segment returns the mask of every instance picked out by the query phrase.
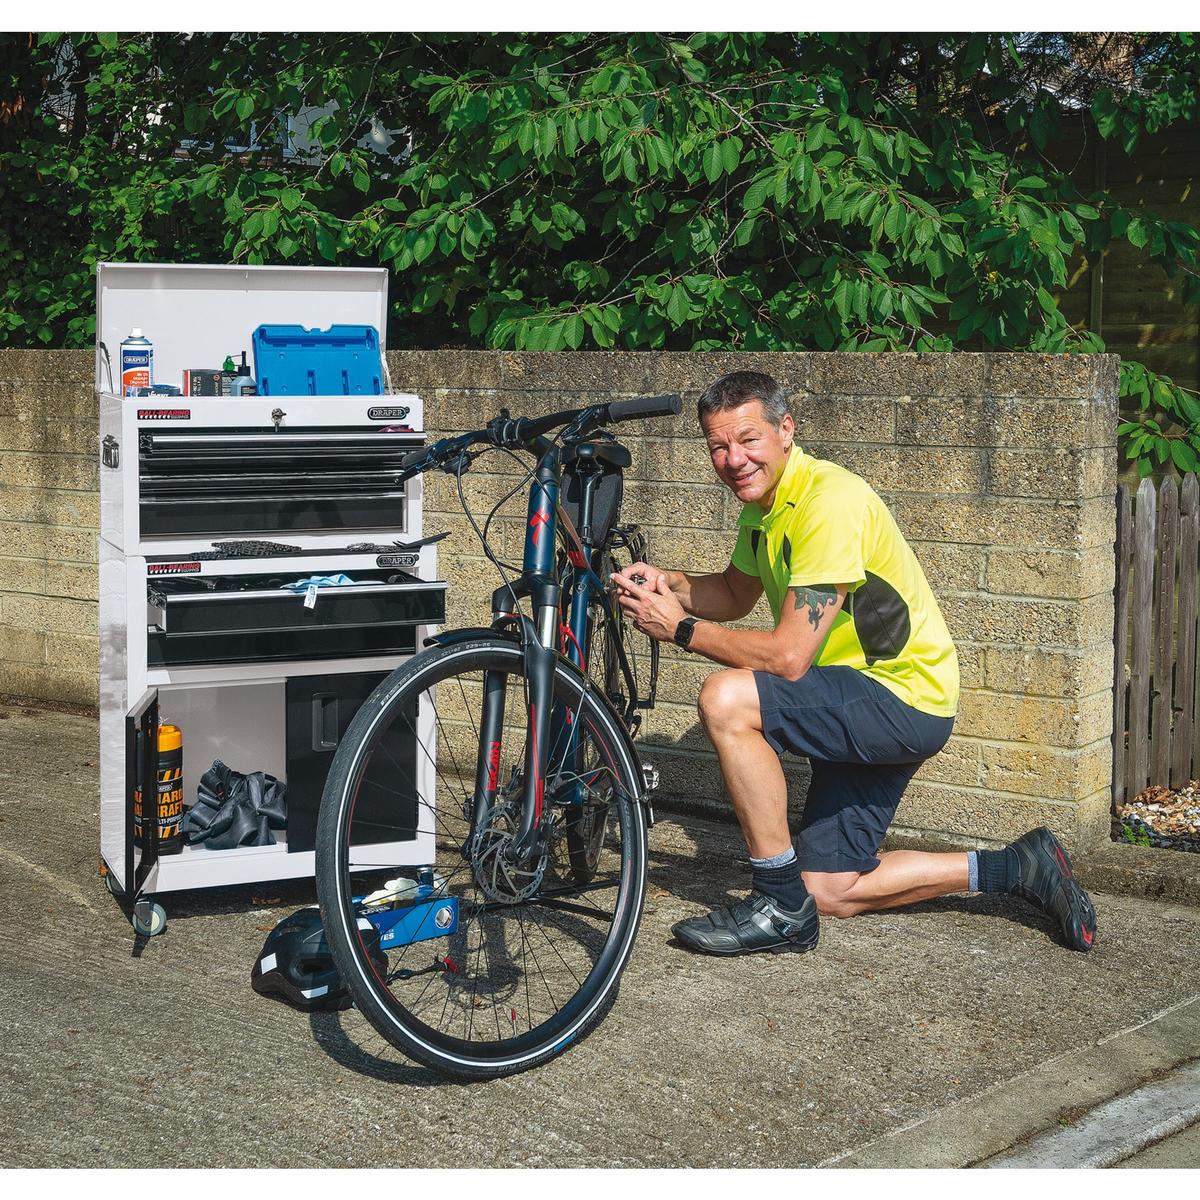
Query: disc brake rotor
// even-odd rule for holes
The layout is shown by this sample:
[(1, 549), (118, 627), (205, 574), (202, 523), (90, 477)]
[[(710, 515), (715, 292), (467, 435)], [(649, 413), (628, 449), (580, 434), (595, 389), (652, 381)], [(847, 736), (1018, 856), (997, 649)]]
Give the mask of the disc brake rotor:
[(548, 855), (545, 851), (529, 862), (519, 863), (513, 860), (511, 850), (517, 838), (520, 810), (519, 802), (511, 800), (497, 803), (492, 809), (487, 827), (477, 835), (471, 855), (472, 868), (478, 885), (489, 900), (504, 904), (518, 904), (537, 893), (546, 871)]

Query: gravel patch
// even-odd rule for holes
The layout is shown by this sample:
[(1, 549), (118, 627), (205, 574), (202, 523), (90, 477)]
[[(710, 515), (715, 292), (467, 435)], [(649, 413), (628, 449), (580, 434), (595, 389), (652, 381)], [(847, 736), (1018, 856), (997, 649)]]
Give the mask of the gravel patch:
[(1200, 853), (1200, 782), (1192, 780), (1184, 787), (1176, 791), (1157, 785), (1146, 788), (1131, 801), (1116, 807), (1124, 840), (1137, 844)]

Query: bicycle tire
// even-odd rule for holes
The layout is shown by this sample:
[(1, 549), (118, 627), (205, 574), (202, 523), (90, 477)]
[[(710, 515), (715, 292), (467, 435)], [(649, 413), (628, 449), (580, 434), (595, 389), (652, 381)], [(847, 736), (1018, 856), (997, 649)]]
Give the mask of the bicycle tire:
[[(458, 836), (468, 825), (479, 729), (455, 718), (455, 683), (465, 711), (488, 673), (503, 680), (513, 711), (506, 711), (505, 729), (523, 731), (525, 684), (522, 650), (515, 643), (495, 636), (424, 651), (392, 673), (361, 706), (334, 756), (321, 806), (316, 842), (316, 883), (326, 935), (336, 965), (358, 1008), (384, 1039), (409, 1056), (449, 1078), (467, 1081), (510, 1075), (547, 1062), (587, 1034), (601, 1019), (615, 995), (640, 922), (646, 870), (646, 832), (638, 758), (614, 717), (580, 673), (563, 662), (555, 669), (555, 699), (572, 709), (578, 736), (593, 740), (606, 765), (588, 785), (609, 789), (611, 841), (595, 883), (573, 889), (567, 857), (548, 859), (534, 889), (524, 901), (496, 901), (496, 876), (487, 877), (475, 852)], [(370, 769), (377, 749), (386, 749), (395, 721), (402, 732), (416, 731), (431, 711), (439, 751), (429, 755), (429, 770), (436, 773), (436, 804), (424, 803), (413, 771), (420, 816), (434, 820), (436, 897), (456, 897), (460, 922), (442, 963), (419, 969), (420, 949), (401, 967), (412, 946), (390, 961), (386, 977), (373, 966), (361, 936), (351, 877), (363, 867), (349, 863), (354, 810), (360, 791), (378, 788)], [(462, 752), (474, 732), (469, 786), (463, 788)], [(559, 812), (553, 783), (546, 784), (552, 823), (565, 819), (565, 804)], [(515, 738), (505, 737), (505, 752), (514, 764), (523, 760)], [(504, 811), (498, 795), (490, 828), (500, 829)], [(520, 796), (520, 781), (514, 775), (507, 792)], [(404, 781), (389, 772), (397, 796)], [(567, 838), (551, 838), (557, 855)], [(552, 747), (547, 777), (556, 769)]]

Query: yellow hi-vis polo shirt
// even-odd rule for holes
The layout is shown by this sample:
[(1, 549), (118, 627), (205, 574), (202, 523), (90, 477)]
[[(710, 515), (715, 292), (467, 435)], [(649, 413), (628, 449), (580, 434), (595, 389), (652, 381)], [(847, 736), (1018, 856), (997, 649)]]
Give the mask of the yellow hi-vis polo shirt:
[(777, 624), (789, 588), (847, 584), (849, 593), (814, 661), (819, 667), (847, 666), (864, 671), (913, 708), (934, 716), (951, 717), (956, 713), (959, 691), (958, 657), (941, 613), (921, 567), (883, 501), (861, 477), (829, 461), (818, 459), (793, 446), (768, 513), (752, 502), (742, 506), (732, 566), (761, 580)]

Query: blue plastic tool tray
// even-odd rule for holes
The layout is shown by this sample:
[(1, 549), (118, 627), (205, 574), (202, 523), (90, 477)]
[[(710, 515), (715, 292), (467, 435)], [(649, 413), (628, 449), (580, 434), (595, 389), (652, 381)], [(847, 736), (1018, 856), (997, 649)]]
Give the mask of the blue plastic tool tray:
[(378, 330), (369, 325), (332, 325), (327, 330), (307, 329), (299, 325), (260, 325), (253, 334), (254, 373), (260, 396), (341, 395), (384, 395), (382, 363)]

